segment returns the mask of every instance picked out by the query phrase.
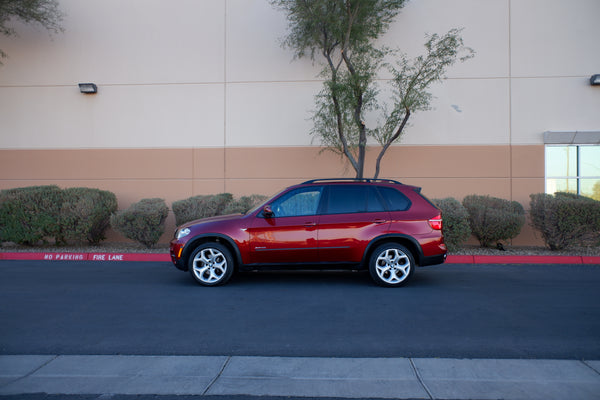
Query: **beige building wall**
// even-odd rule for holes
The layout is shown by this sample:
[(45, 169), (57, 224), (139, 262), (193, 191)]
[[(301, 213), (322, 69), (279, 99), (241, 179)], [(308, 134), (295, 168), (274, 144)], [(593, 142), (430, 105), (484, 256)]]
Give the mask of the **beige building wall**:
[[(293, 54), (279, 45), (286, 31), (285, 16), (262, 0), (60, 0), (60, 8), (65, 11), (64, 32), (49, 38), (45, 31), (28, 26), (17, 26), (19, 38), (0, 37), (0, 47), (9, 55), (0, 71), (0, 188), (45, 184), (98, 187), (116, 192), (121, 209), (144, 197), (163, 197), (169, 203), (193, 195), (227, 191), (238, 195), (255, 193), (270, 194), (289, 184), (316, 177), (354, 176), (347, 165), (335, 154), (320, 151), (317, 141), (310, 136), (313, 96), (321, 89), (317, 67), (308, 60), (292, 60)], [(429, 197), (487, 194), (528, 203), (528, 194), (544, 191), (544, 131), (600, 131), (600, 89), (589, 85), (589, 76), (600, 72), (600, 51), (596, 51), (600, 28), (595, 19), (600, 12), (600, 2), (593, 0), (422, 0), (409, 2), (381, 42), (399, 48), (413, 56), (421, 53), (426, 34), (462, 26), (465, 43), (476, 50), (476, 58), (452, 68), (443, 83), (433, 86), (433, 110), (414, 114), (401, 144), (390, 148), (384, 160), (382, 176), (422, 186)], [(97, 95), (82, 95), (77, 88), (79, 82), (95, 82), (99, 87)], [(535, 239), (527, 232), (516, 242), (529, 243)]]

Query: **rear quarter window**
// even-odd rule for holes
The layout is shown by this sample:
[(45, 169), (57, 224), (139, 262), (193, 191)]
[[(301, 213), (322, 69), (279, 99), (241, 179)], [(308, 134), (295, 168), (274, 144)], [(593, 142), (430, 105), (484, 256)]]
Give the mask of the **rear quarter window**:
[(388, 207), (389, 211), (405, 211), (409, 209), (411, 205), (410, 200), (404, 194), (397, 190), (393, 188), (389, 187), (379, 187), (379, 190), (386, 202)]

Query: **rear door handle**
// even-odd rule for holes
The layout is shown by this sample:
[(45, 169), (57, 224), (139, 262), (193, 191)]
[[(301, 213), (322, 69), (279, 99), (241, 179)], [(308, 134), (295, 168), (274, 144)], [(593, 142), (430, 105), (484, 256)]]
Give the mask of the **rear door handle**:
[(376, 224), (380, 224), (388, 222), (387, 220), (383, 219), (375, 219), (374, 222)]
[(303, 225), (308, 228), (310, 227), (313, 227), (317, 225), (316, 222), (307, 222)]

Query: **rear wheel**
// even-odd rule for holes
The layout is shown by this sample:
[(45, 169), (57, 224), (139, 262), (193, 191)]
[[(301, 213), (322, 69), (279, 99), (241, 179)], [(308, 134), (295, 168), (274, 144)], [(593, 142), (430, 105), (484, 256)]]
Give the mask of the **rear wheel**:
[(372, 278), (376, 283), (382, 286), (393, 287), (402, 286), (410, 280), (415, 268), (415, 262), (412, 254), (405, 246), (395, 243), (386, 243), (376, 248), (371, 256), (369, 264), (369, 271)]
[(196, 282), (204, 286), (215, 286), (225, 284), (231, 277), (233, 273), (234, 265), (233, 259), (229, 250), (224, 246), (218, 243), (204, 243), (194, 250), (189, 259), (189, 271)]

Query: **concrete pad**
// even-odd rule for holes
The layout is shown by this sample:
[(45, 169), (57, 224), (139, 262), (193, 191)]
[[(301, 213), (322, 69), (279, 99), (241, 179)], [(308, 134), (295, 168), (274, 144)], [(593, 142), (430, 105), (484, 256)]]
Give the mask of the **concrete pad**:
[(233, 357), (219, 378), (213, 385), (207, 394), (214, 395), (227, 395), (240, 394), (260, 396), (342, 397), (416, 398), (429, 398), (426, 392), (420, 384), (408, 359), (363, 358), (359, 359), (345, 358), (316, 358), (242, 357)]
[(2, 387), (0, 393), (7, 394), (44, 392), (51, 394), (96, 394), (109, 393), (132, 394), (202, 394), (208, 387), (211, 381), (216, 378), (228, 357), (132, 356), (61, 356), (29, 376)]
[(597, 398), (600, 391), (600, 376), (581, 362), (568, 360), (468, 360), (446, 359), (413, 359), (414, 363), (423, 382), (435, 398), (472, 399), (528, 399), (535, 400), (568, 399), (573, 400), (578, 399), (587, 400)]
[(12, 382), (29, 374), (55, 358), (55, 356), (22, 355), (21, 355), (4, 355), (0, 357), (0, 387)]

